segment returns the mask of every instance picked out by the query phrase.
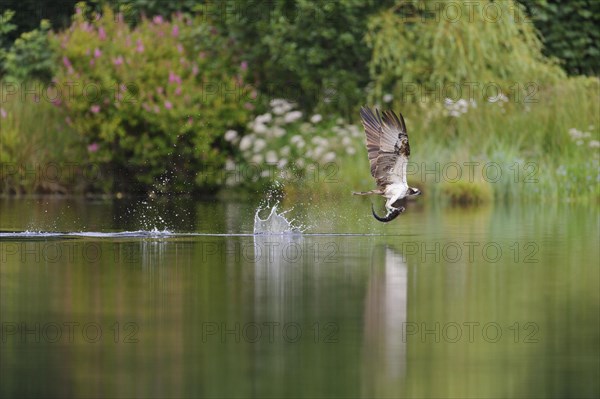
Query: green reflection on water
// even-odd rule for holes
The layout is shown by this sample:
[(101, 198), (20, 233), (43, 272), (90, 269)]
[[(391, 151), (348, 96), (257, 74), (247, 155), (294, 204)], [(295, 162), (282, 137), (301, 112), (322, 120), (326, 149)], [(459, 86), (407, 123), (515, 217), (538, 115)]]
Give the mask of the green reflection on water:
[[(598, 211), (564, 206), (548, 207), (527, 206), (456, 209), (422, 205), (410, 207), (397, 224), (382, 225), (372, 221), (367, 203), (361, 201), (297, 206), (294, 210), (312, 223), (307, 232), (365, 232), (387, 234), (380, 236), (219, 237), (209, 236), (179, 236), (163, 238), (25, 238), (0, 240), (0, 317), (2, 324), (0, 367), (0, 396), (40, 397), (284, 397), (598, 397), (599, 329)], [(122, 231), (143, 228), (120, 204), (61, 201), (48, 205), (35, 201), (0, 201), (0, 230), (53, 229), (61, 231)], [(172, 203), (162, 216), (178, 231), (249, 233), (256, 203)]]

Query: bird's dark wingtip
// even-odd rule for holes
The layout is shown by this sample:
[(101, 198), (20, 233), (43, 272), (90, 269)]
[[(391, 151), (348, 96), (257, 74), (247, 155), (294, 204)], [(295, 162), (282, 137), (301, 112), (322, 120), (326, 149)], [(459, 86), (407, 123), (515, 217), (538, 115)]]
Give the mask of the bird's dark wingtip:
[(363, 119), (370, 119), (375, 117), (375, 115), (370, 107), (363, 105), (360, 110), (360, 114)]

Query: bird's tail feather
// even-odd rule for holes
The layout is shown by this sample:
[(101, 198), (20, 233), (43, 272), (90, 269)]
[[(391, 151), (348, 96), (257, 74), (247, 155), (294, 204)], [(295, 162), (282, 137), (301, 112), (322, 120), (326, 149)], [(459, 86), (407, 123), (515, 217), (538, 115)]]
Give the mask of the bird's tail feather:
[(371, 191), (356, 192), (352, 192), (353, 195), (366, 195), (381, 194), (381, 191), (379, 190), (369, 190)]

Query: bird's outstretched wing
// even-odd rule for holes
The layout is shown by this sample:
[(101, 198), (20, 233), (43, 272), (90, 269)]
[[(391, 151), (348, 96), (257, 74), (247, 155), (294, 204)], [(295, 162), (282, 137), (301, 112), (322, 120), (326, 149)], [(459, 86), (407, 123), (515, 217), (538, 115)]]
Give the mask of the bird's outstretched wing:
[(378, 187), (383, 187), (393, 183), (406, 183), (406, 169), (410, 153), (410, 148), (405, 123), (401, 113), (399, 118), (393, 111), (383, 111), (381, 115), (377, 109), (375, 114), (369, 108), (361, 107), (361, 117), (366, 135), (366, 141), (372, 176), (376, 179)]

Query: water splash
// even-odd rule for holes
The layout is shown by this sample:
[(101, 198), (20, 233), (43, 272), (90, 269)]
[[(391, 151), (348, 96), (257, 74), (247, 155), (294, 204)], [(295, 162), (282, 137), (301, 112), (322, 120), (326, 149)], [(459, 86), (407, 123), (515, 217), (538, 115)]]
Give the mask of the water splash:
[[(284, 192), (281, 182), (275, 181), (267, 191), (264, 199), (262, 200), (255, 213), (254, 220), (254, 227), (253, 231), (255, 235), (260, 234), (266, 235), (271, 234), (301, 234), (305, 230), (304, 226), (295, 224), (295, 219), (289, 219), (284, 215), (292, 209), (278, 213), (277, 209), (283, 199)], [(264, 219), (259, 216), (265, 209), (270, 209), (268, 216)]]
[(254, 221), (254, 234), (301, 234), (303, 230), (302, 230), (301, 226), (293, 226), (293, 220), (289, 220), (283, 215), (287, 212), (277, 213), (277, 204), (271, 208), (270, 212), (266, 219), (261, 219), (259, 214), (262, 210), (262, 208), (258, 208), (255, 214)]

